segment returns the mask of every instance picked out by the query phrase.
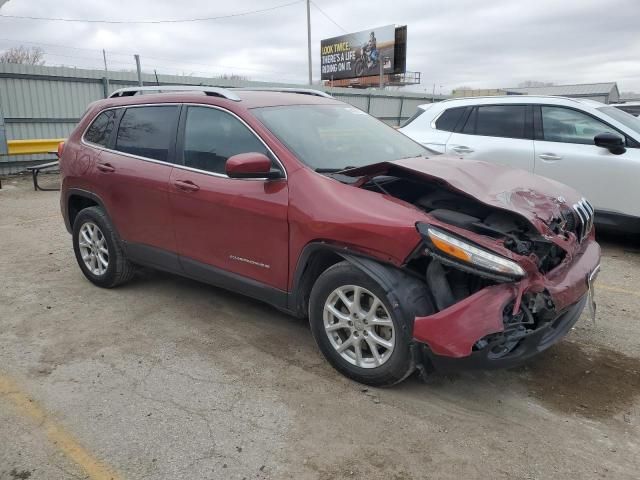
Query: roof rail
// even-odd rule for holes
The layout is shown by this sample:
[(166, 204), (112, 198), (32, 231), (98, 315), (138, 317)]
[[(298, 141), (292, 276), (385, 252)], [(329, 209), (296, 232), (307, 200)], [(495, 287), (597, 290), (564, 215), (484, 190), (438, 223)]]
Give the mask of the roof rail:
[(183, 91), (190, 92), (202, 92), (206, 95), (211, 96), (216, 96), (228, 99), (234, 101), (241, 101), (240, 97), (231, 91), (225, 88), (204, 86), (188, 85), (168, 85), (164, 86), (143, 86), (122, 88), (115, 91), (108, 98), (114, 98), (132, 96), (146, 92), (155, 92), (159, 93), (172, 92), (179, 92)]
[(267, 91), (287, 93), (292, 93), (315, 96), (323, 97), (328, 98), (333, 98), (331, 95), (323, 91), (315, 89), (303, 88), (293, 88), (289, 87), (285, 88), (273, 87), (238, 87), (233, 90), (248, 91)]

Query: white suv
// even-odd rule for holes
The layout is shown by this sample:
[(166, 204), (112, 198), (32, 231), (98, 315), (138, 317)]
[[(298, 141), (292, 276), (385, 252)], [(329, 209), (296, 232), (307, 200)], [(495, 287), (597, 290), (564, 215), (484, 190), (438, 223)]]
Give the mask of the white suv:
[(553, 97), (531, 96), (497, 96), (455, 99), (419, 106), (417, 113), (399, 130), (436, 153), (444, 153), (460, 158), (481, 160), (523, 169), (562, 182), (580, 191), (596, 207), (596, 224), (612, 229), (640, 233), (640, 119), (618, 109), (595, 101)]

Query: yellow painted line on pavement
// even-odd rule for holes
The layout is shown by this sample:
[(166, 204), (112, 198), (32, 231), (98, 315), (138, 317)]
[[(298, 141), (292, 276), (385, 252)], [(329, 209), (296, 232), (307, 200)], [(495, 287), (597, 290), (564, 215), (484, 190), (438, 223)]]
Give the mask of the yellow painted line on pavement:
[(622, 288), (599, 283), (596, 282), (595, 287), (596, 291), (599, 289), (619, 293), (626, 294), (638, 297), (640, 297), (640, 292), (636, 291), (629, 290)]
[(88, 478), (95, 480), (120, 480), (119, 476), (110, 468), (95, 458), (76, 441), (62, 426), (58, 424), (31, 398), (20, 390), (17, 384), (9, 378), (0, 373), (0, 398), (6, 398), (21, 415), (37, 423), (45, 432), (50, 441), (68, 458), (84, 470)]

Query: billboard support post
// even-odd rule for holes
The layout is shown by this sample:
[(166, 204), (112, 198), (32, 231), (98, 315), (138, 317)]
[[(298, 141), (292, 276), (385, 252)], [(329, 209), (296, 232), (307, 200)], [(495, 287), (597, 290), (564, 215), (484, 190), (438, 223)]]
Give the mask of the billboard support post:
[(383, 71), (384, 63), (384, 59), (380, 59), (383, 61), (379, 61), (379, 88), (382, 89), (384, 88), (384, 69)]
[(307, 26), (308, 48), (308, 79), (309, 85), (312, 85), (312, 63), (311, 40), (311, 30), (310, 7), (310, 0), (307, 0), (306, 4), (307, 14)]

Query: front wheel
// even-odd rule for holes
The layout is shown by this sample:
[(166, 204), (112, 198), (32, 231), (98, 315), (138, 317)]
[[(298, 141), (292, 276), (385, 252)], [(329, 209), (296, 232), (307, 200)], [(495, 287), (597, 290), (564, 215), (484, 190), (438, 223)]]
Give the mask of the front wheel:
[(321, 351), (334, 368), (348, 377), (362, 383), (374, 386), (388, 386), (399, 382), (408, 376), (414, 369), (408, 340), (404, 334), (400, 323), (402, 319), (395, 318), (384, 290), (373, 280), (359, 269), (346, 262), (342, 262), (326, 270), (317, 280), (312, 290), (309, 305), (309, 314), (312, 333)]

